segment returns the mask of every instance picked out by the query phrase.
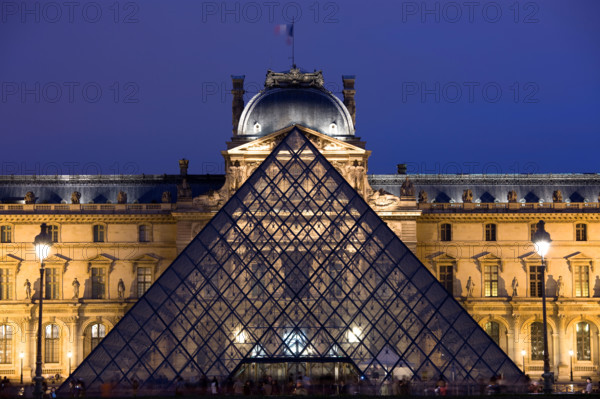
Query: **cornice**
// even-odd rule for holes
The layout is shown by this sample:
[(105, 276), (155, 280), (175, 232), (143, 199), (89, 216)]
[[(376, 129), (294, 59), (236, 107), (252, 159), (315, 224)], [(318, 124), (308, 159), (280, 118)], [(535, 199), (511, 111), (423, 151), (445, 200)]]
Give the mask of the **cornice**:
[(589, 212), (527, 212), (517, 211), (513, 213), (509, 212), (498, 213), (494, 212), (485, 213), (465, 211), (466, 212), (434, 212), (424, 211), (421, 216), (417, 219), (418, 223), (437, 223), (442, 220), (450, 220), (456, 222), (472, 223), (473, 222), (488, 222), (495, 221), (500, 223), (505, 222), (525, 222), (530, 223), (543, 219), (547, 222), (562, 222), (585, 221), (600, 221), (600, 211), (593, 213)]
[(0, 223), (21, 223), (25, 224), (34, 223), (58, 223), (81, 224), (87, 224), (95, 222), (100, 222), (116, 224), (125, 224), (147, 222), (165, 224), (173, 224), (177, 222), (171, 214), (158, 213), (152, 214), (148, 213), (142, 214), (135, 214), (131, 213), (125, 214), (116, 214), (98, 213), (90, 214), (86, 213), (66, 214), (28, 214), (22, 213), (16, 214), (0, 213)]

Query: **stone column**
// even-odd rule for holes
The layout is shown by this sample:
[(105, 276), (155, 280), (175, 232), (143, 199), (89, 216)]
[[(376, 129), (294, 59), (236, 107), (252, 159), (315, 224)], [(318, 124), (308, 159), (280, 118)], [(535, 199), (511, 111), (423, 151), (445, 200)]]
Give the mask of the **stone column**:
[(565, 326), (566, 322), (566, 318), (564, 314), (559, 314), (558, 319), (558, 329), (557, 333), (558, 337), (558, 345), (559, 346), (555, 347), (556, 353), (555, 358), (559, 359), (558, 360), (558, 365), (559, 375), (556, 377), (563, 379), (569, 378), (570, 368), (569, 350), (571, 349), (570, 346), (566, 340), (566, 331)]

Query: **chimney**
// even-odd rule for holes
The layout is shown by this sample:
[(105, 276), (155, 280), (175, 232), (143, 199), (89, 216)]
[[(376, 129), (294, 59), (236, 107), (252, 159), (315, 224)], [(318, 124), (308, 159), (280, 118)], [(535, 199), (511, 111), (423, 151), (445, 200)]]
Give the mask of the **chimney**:
[(401, 175), (406, 175), (407, 173), (407, 165), (403, 163), (404, 164), (397, 164), (397, 173)]
[(356, 105), (354, 97), (356, 92), (354, 88), (355, 80), (355, 75), (342, 75), (343, 85), (343, 94), (344, 98), (343, 101), (349, 112), (352, 118), (353, 125), (357, 124), (356, 123)]
[(188, 160), (184, 158), (184, 159), (179, 160), (180, 174), (180, 175), (184, 177), (188, 175), (187, 174), (189, 164), (189, 160)]
[(231, 92), (233, 96), (232, 105), (232, 124), (233, 136), (236, 137), (238, 128), (239, 120), (243, 111), (244, 107), (244, 100), (243, 95), (245, 94), (244, 87), (243, 89), (244, 83), (245, 75), (231, 75), (233, 86)]

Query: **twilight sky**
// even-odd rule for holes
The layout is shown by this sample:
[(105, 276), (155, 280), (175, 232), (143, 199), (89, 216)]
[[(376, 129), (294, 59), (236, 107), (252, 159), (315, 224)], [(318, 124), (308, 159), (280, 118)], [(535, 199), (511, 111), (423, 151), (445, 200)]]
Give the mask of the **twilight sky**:
[(322, 69), (328, 88), (341, 97), (341, 74), (356, 74), (357, 133), (372, 151), (369, 173), (395, 173), (397, 163), (408, 163), (408, 173), (531, 173), (600, 172), (598, 150), (600, 127), (600, 4), (598, 0), (400, 1), (231, 1), (167, 0), (45, 1), (0, 1), (0, 174), (49, 174), (178, 173), (177, 159), (190, 158), (190, 173), (224, 173), (221, 152), (231, 136), (231, 74), (246, 74), (246, 101), (263, 85), (267, 69), (289, 70), (291, 48), (282, 36), (274, 35), (274, 26), (296, 19), (296, 64), (306, 70)]

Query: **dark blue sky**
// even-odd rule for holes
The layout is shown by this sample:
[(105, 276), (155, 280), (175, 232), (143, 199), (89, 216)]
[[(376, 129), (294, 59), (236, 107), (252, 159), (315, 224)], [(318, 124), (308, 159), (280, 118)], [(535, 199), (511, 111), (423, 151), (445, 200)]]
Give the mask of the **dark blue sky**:
[(263, 85), (266, 69), (289, 70), (290, 48), (283, 37), (274, 35), (274, 26), (296, 16), (296, 63), (305, 70), (322, 69), (329, 88), (341, 96), (341, 74), (356, 74), (357, 133), (372, 151), (370, 173), (395, 173), (397, 163), (409, 163), (409, 172), (452, 173), (599, 172), (598, 149), (600, 126), (600, 2), (596, 0), (492, 1), (467, 2), (429, 1), (260, 1), (256, 2), (179, 0), (108, 1), (0, 2), (0, 128), (2, 140), (0, 174), (21, 173), (178, 173), (177, 160), (182, 157), (190, 159), (190, 173), (223, 173), (221, 151), (231, 136), (231, 74), (245, 74), (249, 92)]

